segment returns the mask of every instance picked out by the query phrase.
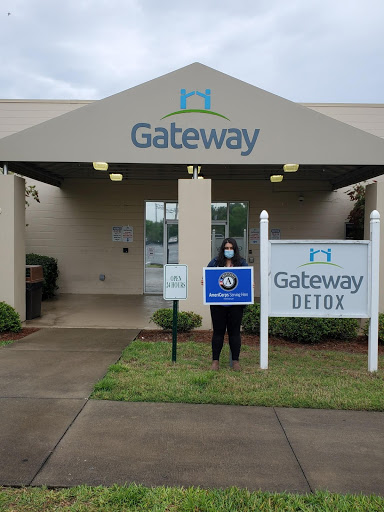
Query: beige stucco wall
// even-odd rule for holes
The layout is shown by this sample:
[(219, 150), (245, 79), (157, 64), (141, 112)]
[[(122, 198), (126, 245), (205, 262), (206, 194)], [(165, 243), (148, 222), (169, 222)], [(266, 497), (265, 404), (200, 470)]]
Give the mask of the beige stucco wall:
[[(60, 275), (59, 281), (60, 293), (143, 294), (143, 280), (145, 200), (177, 199), (177, 183), (161, 182), (113, 182), (109, 180), (72, 180), (64, 183), (61, 189), (29, 180), (36, 185), (41, 203), (30, 201), (30, 206), (27, 210), (27, 218), (28, 226), (26, 231), (27, 251), (52, 256), (58, 259)], [(112, 242), (112, 226), (122, 226), (129, 225), (133, 227), (133, 243)], [(99, 281), (99, 274), (105, 274), (105, 281)], [(123, 247), (128, 247), (128, 253), (123, 253)]]
[(307, 103), (302, 105), (307, 107), (329, 117), (333, 118), (346, 124), (350, 125), (379, 137), (384, 137), (384, 104), (341, 104)]
[(53, 118), (81, 107), (92, 102), (85, 100), (0, 100), (0, 138), (13, 134), (36, 125)]
[[(41, 203), (30, 201), (31, 205), (27, 208), (26, 251), (57, 257), (59, 264), (60, 273), (59, 284), (61, 293), (81, 293), (142, 294), (143, 290), (145, 200), (178, 200), (178, 182), (158, 181), (126, 181), (114, 183), (109, 181), (73, 180), (64, 183), (61, 189), (29, 180), (37, 186)], [(268, 182), (237, 182), (235, 187), (232, 181), (212, 181), (212, 201), (249, 201), (249, 228), (259, 228), (259, 213), (266, 208), (270, 217), (270, 228), (280, 228), (282, 239), (344, 239), (344, 224), (352, 205), (344, 189), (334, 192), (325, 189), (325, 184), (300, 182), (296, 185), (272, 184)], [(132, 225), (134, 230), (134, 243), (112, 242), (112, 229), (114, 225)], [(255, 295), (259, 297), (259, 245), (249, 246), (254, 257), (255, 277)], [(192, 210), (198, 210), (203, 202), (192, 201)], [(99, 274), (106, 274), (105, 282), (99, 281)], [(123, 247), (129, 247), (128, 255), (123, 253)], [(303, 203), (298, 200), (300, 195), (304, 198)]]
[(26, 317), (25, 286), (25, 240), (24, 236), (25, 228), (25, 211), (24, 207), (25, 197), (25, 179), (12, 175), (0, 175), (0, 286), (0, 301), (3, 301), (15, 308), (20, 315), (21, 320), (24, 321)]

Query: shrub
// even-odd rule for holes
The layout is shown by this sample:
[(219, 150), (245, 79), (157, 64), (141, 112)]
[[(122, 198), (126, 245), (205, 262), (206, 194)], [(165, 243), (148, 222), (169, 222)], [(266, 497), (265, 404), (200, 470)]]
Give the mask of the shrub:
[(59, 274), (57, 259), (50, 257), (31, 253), (26, 255), (26, 265), (41, 265), (43, 268), (44, 280), (43, 285), (42, 300), (48, 299), (54, 297), (55, 293), (58, 288), (57, 281)]
[[(378, 342), (383, 345), (384, 345), (384, 315), (383, 313), (379, 313), (379, 317), (378, 322), (379, 320), (378, 331)], [(364, 326), (363, 331), (364, 329), (364, 333), (368, 338), (369, 330), (369, 320), (367, 320)]]
[[(202, 317), (199, 315), (192, 312), (178, 312), (177, 317), (177, 332), (188, 332), (197, 327), (200, 327), (202, 324)], [(159, 309), (152, 315), (151, 320), (157, 325), (165, 330), (172, 330), (173, 324), (173, 310), (169, 309)]]
[(269, 332), (272, 336), (276, 336), (303, 343), (315, 343), (320, 342), (326, 339), (340, 339), (344, 340), (356, 338), (358, 334), (359, 324), (357, 319), (343, 318), (316, 318), (308, 317), (304, 318), (296, 317), (271, 317), (269, 320)]
[[(357, 319), (343, 318), (312, 318), (290, 317), (269, 317), (269, 334), (273, 336), (280, 337), (303, 343), (316, 343), (326, 339), (351, 339), (357, 337), (359, 326)], [(259, 334), (260, 330), (260, 304), (246, 306), (242, 322), (243, 331), (250, 334)]]
[(244, 331), (249, 334), (258, 334), (259, 336), (260, 330), (260, 303), (254, 303), (256, 304), (249, 305), (245, 308), (242, 320), (242, 326)]
[(20, 332), (22, 329), (21, 321), (20, 320), (20, 316), (13, 307), (4, 302), (0, 302), (0, 332)]

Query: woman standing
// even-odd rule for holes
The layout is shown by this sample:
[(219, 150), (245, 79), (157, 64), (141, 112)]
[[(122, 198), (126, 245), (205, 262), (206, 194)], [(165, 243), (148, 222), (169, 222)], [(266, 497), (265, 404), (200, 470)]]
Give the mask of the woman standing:
[[(210, 309), (213, 327), (212, 346), (212, 370), (219, 370), (219, 360), (224, 341), (224, 337), (227, 330), (233, 363), (233, 370), (240, 371), (239, 358), (241, 342), (240, 328), (244, 309), (244, 305), (210, 305)], [(223, 267), (248, 266), (246, 260), (241, 257), (236, 240), (232, 238), (225, 238), (219, 250), (218, 256), (213, 259), (209, 262), (208, 267)]]

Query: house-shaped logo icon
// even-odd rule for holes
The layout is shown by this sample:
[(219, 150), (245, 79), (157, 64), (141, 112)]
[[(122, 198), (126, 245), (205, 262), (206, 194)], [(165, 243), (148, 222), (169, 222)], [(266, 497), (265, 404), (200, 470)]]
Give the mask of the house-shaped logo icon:
[[(187, 92), (187, 89), (181, 87), (180, 92), (180, 97), (179, 101), (180, 105), (180, 110), (173, 112), (162, 117), (161, 119), (180, 114), (209, 114), (214, 116), (218, 116), (229, 121), (231, 120), (224, 115), (211, 110), (211, 106), (212, 90), (208, 88), (205, 89), (205, 93), (198, 90), (194, 90)], [(194, 96), (202, 97), (202, 103), (201, 108), (188, 108), (189, 98)], [(192, 106), (190, 103), (190, 107)]]
[(307, 263), (304, 263), (298, 266), (297, 268), (310, 265), (328, 265), (337, 267), (344, 268), (337, 264), (332, 262), (332, 248), (321, 249), (309, 248), (309, 259)]
[(187, 109), (187, 98), (188, 98), (195, 95), (202, 97), (204, 100), (204, 109), (206, 110), (210, 110), (211, 106), (211, 91), (210, 89), (206, 89), (204, 94), (203, 92), (197, 91), (186, 92), (186, 89), (181, 89), (180, 94), (180, 108), (183, 109)]
[[(328, 248), (326, 251), (321, 249), (317, 250), (310, 248), (310, 262), (314, 262), (316, 260), (314, 259), (316, 254), (320, 253), (320, 256), (322, 256), (322, 254), (326, 255), (326, 262), (331, 262), (331, 248)], [(316, 258), (319, 259), (319, 258), (320, 257)]]

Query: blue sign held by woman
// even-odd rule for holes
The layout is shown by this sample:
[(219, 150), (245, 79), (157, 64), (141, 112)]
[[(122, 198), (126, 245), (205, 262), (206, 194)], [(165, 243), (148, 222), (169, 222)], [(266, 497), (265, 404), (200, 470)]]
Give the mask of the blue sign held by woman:
[(203, 270), (204, 277), (203, 281), (204, 285), (204, 304), (213, 305), (245, 305), (254, 303), (253, 280), (253, 267), (205, 267)]

